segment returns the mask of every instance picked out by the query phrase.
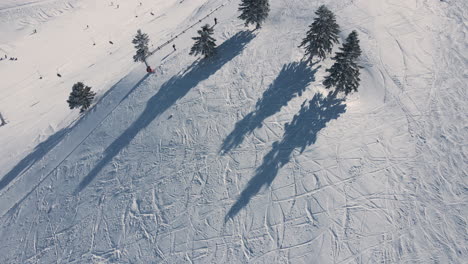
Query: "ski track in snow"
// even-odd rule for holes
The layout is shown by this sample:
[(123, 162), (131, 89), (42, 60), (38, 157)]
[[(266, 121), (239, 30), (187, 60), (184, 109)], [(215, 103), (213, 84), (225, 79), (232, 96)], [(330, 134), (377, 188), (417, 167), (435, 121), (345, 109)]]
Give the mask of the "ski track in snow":
[[(182, 6), (175, 1), (147, 2), (141, 6), (136, 3), (127, 5), (122, 3), (121, 9), (107, 3), (89, 1), (61, 0), (22, 8), (0, 12), (0, 28), (11, 41), (4, 44), (0, 43), (0, 52), (12, 57), (19, 57), (18, 61), (12, 62), (8, 60), (0, 61), (0, 72), (10, 78), (3, 78), (0, 102), (2, 113), (9, 125), (2, 128), (2, 145), (8, 155), (0, 161), (0, 173), (7, 173), (15, 161), (27, 156), (27, 150), (37, 152), (42, 150), (31, 148), (44, 141), (49, 136), (73, 123), (80, 116), (75, 112), (70, 112), (64, 99), (68, 96), (69, 88), (75, 82), (84, 80), (98, 92), (98, 98), (115, 83), (135, 68), (135, 64), (132, 60), (133, 47), (127, 43), (137, 29), (141, 28), (152, 36), (152, 48), (171, 38), (170, 31), (177, 31), (200, 20), (190, 21), (196, 17), (206, 15), (211, 10), (207, 10), (193, 17), (189, 15), (206, 2), (201, 0)], [(46, 20), (37, 16), (43, 13), (47, 13)], [(68, 34), (63, 39), (61, 28)], [(38, 33), (32, 35), (33, 29), (37, 29)], [(35, 52), (38, 45), (42, 52)], [(25, 26), (23, 20), (31, 20)], [(61, 78), (56, 77), (57, 72), (61, 74)], [(61, 41), (51, 42), (51, 38)], [(113, 45), (108, 44), (113, 39)], [(166, 53), (166, 48), (160, 51)], [(86, 29), (86, 22), (90, 27)]]
[[(142, 65), (136, 68), (118, 83), (80, 120), (46, 144), (54, 145), (39, 159), (34, 161), (27, 171), (0, 187), (0, 263), (367, 263), (463, 263), (466, 258), (466, 146), (468, 131), (466, 124), (466, 21), (468, 6), (462, 1), (413, 0), (409, 1), (370, 1), (358, 0), (324, 1), (336, 14), (345, 36), (354, 29), (360, 33), (362, 51), (362, 81), (359, 93), (349, 96), (346, 101), (328, 98), (320, 85), (330, 59), (309, 69), (300, 62), (302, 51), (296, 47), (311, 21), (313, 12), (321, 3), (306, 3), (301, 0), (272, 0), (270, 17), (261, 30), (249, 34), (237, 18), (237, 2), (212, 1), (201, 5), (193, 14), (202, 17), (221, 3), (229, 3), (215, 15), (221, 19), (215, 30), (220, 55), (209, 62), (187, 56), (193, 32), (181, 37), (177, 52), (163, 62), (155, 75), (144, 75)], [(159, 53), (150, 58), (152, 63), (160, 62), (167, 54)], [(197, 21), (195, 17), (186, 21), (180, 28)]]

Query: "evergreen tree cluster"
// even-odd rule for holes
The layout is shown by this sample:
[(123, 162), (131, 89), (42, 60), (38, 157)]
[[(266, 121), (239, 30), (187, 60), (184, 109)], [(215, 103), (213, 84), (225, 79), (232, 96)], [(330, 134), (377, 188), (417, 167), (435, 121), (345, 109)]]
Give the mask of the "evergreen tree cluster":
[[(256, 28), (260, 28), (262, 23), (267, 17), (270, 10), (268, 0), (242, 0), (239, 9), (241, 12), (240, 18), (245, 20), (245, 25), (256, 24)], [(197, 32), (198, 36), (192, 38), (195, 42), (191, 49), (189, 54), (196, 56), (200, 54), (206, 58), (214, 56), (216, 53), (216, 41), (212, 36), (214, 32), (213, 28), (206, 24)], [(81, 108), (80, 112), (87, 110), (90, 106), (95, 96), (95, 93), (91, 91), (91, 87), (85, 86), (81, 81), (73, 85), (72, 90), (67, 101), (70, 109)], [(139, 29), (134, 37), (132, 41), (136, 50), (136, 54), (132, 57), (135, 62), (142, 62), (149, 68), (146, 58), (151, 54), (148, 47), (149, 41), (148, 35)], [(215, 17), (215, 23), (217, 23), (217, 19)]]
[(82, 82), (78, 82), (73, 85), (72, 90), (67, 101), (69, 105), (70, 109), (78, 108), (81, 107), (80, 112), (87, 110), (90, 106), (96, 94), (92, 91), (91, 92), (91, 87), (87, 86), (85, 86)]
[[(361, 54), (359, 43), (358, 35), (356, 31), (352, 31), (348, 36), (344, 44), (331, 60), (335, 61), (332, 67), (326, 71), (330, 74), (324, 78), (323, 85), (328, 89), (335, 87), (335, 93), (339, 92), (343, 92), (347, 95), (353, 91), (357, 91), (359, 86), (360, 78), (359, 66), (356, 61)], [(320, 60), (324, 60), (332, 51), (333, 45), (338, 43), (339, 26), (336, 22), (335, 15), (326, 6), (322, 5), (315, 13), (317, 16), (312, 23), (308, 32), (299, 47), (304, 47), (306, 60), (307, 62), (312, 63), (314, 57), (318, 57)]]
[[(269, 0), (242, 0), (239, 6), (240, 13), (239, 18), (245, 21), (245, 25), (246, 27), (252, 24), (256, 25), (256, 29), (259, 29), (268, 16), (269, 10), (270, 12)], [(208, 25), (203, 26), (201, 30), (198, 30), (198, 36), (191, 39), (195, 40), (195, 42), (191, 49), (189, 54), (196, 56), (200, 54), (206, 58), (211, 57), (216, 54), (216, 40), (212, 37), (213, 33), (213, 27), (211, 27), (207, 24)]]
[[(339, 92), (343, 92), (347, 95), (352, 92), (358, 90), (360, 79), (360, 67), (357, 63), (357, 60), (362, 53), (359, 44), (358, 35), (356, 31), (352, 31), (347, 37), (345, 42), (332, 59), (334, 63), (331, 68), (326, 70), (328, 74), (322, 84), (328, 89), (335, 87), (335, 93)], [(321, 61), (325, 60), (332, 51), (334, 44), (339, 43), (339, 37), (340, 29), (335, 16), (326, 6), (321, 5), (315, 13), (316, 17), (299, 46), (305, 48), (304, 56), (306, 61), (311, 64), (316, 57)], [(240, 14), (239, 18), (245, 21), (245, 26), (252, 24), (256, 25), (256, 29), (260, 28), (268, 16), (270, 9), (269, 0), (241, 0), (239, 7)], [(217, 52), (216, 40), (213, 38), (214, 28), (207, 24), (197, 31), (198, 36), (192, 38), (195, 42), (191, 48), (189, 54), (194, 56), (201, 55), (207, 58), (214, 56)], [(73, 85), (72, 91), (67, 101), (71, 110), (72, 109), (81, 107), (81, 112), (88, 109), (95, 95), (90, 86), (85, 86), (81, 81)], [(149, 36), (139, 29), (132, 41), (137, 53), (133, 56), (134, 62), (143, 62), (149, 68), (146, 59), (150, 54), (148, 46), (149, 42)]]

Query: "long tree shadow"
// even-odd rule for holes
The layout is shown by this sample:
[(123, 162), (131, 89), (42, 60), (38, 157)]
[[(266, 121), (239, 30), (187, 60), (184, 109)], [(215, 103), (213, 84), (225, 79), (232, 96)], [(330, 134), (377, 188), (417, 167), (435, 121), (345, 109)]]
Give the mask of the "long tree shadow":
[(60, 130), (54, 134), (50, 136), (44, 141), (37, 145), (32, 152), (25, 157), (10, 170), (0, 181), (0, 191), (4, 188), (12, 181), (18, 176), (29, 169), (35, 162), (41, 159), (63, 139), (70, 129), (69, 127)]
[(233, 36), (218, 47), (218, 54), (215, 58), (209, 59), (204, 59), (197, 63), (192, 64), (187, 71), (182, 74), (173, 77), (161, 86), (159, 90), (153, 97), (149, 99), (144, 110), (131, 126), (126, 129), (123, 133), (108, 146), (104, 152), (104, 156), (98, 163), (80, 183), (74, 193), (77, 194), (87, 186), (98, 174), (104, 167), (108, 163), (123, 149), (124, 149), (141, 130), (145, 128), (157, 117), (163, 113), (169, 108), (178, 100), (185, 96), (192, 88), (196, 86), (202, 81), (207, 79), (214, 74), (228, 62), (241, 53), (245, 46), (255, 37), (250, 31), (242, 31)]
[(304, 102), (299, 113), (295, 115), (292, 121), (285, 125), (285, 131), (282, 140), (274, 143), (270, 152), (264, 157), (262, 165), (257, 168), (255, 176), (248, 182), (247, 186), (241, 193), (237, 201), (230, 209), (226, 216), (225, 221), (237, 215), (241, 209), (247, 205), (253, 196), (257, 194), (263, 186), (269, 186), (277, 175), (279, 170), (290, 161), (293, 151), (299, 147), (301, 154), (307, 146), (314, 144), (317, 138), (317, 133), (322, 129), (326, 127), (327, 122), (337, 118), (346, 111), (346, 106), (343, 99), (339, 99), (330, 93), (326, 98), (322, 94), (317, 94), (309, 101), (308, 105)]
[(301, 96), (303, 91), (306, 89), (309, 84), (315, 80), (314, 76), (319, 67), (318, 67), (313, 70), (309, 68), (306, 62), (301, 61), (285, 64), (277, 77), (269, 87), (263, 94), (262, 98), (257, 102), (255, 110), (248, 114), (241, 120), (237, 122), (234, 129), (226, 138), (223, 142), (220, 153), (225, 154), (241, 144), (246, 136), (262, 126), (262, 122), (269, 117), (280, 111), (282, 107), (287, 105), (289, 101), (297, 96)]
[[(115, 87), (119, 85), (126, 78), (123, 78), (104, 93), (92, 107), (90, 110), (85, 112), (84, 115), (77, 122), (70, 126), (62, 129), (51, 135), (44, 141), (37, 145), (32, 152), (25, 157), (12, 168), (0, 181), (0, 190), (4, 189), (7, 185), (11, 183), (14, 179), (24, 173), (30, 168), (38, 161), (42, 159), (48, 153), (60, 143), (70, 132), (74, 131), (75, 128), (80, 126), (84, 122), (86, 122), (87, 117), (93, 114), (94, 110), (102, 101), (106, 99), (109, 94), (114, 91)], [(142, 79), (137, 82), (127, 93), (120, 102), (121, 102), (131, 94), (136, 87), (137, 87), (149, 77), (149, 74), (146, 74)]]

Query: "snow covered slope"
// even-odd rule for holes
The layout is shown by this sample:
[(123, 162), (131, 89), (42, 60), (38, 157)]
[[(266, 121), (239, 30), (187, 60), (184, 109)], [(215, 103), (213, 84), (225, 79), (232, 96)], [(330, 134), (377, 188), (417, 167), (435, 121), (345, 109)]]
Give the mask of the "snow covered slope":
[[(2, 94), (12, 94), (7, 107), (10, 114), (25, 120), (20, 124), (0, 127), (2, 142), (8, 147), (1, 150), (2, 157), (10, 153), (16, 144), (30, 137), (42, 123), (55, 122), (58, 131), (18, 162), (6, 161), (0, 168), (7, 173), (0, 181), (0, 263), (374, 263), (463, 263), (468, 253), (466, 243), (467, 194), (466, 189), (468, 128), (466, 103), (467, 59), (467, 4), (461, 1), (411, 0), (348, 0), (313, 2), (298, 0), (271, 0), (271, 14), (261, 30), (249, 32), (237, 18), (238, 0), (190, 0), (169, 3), (160, 15), (169, 19), (139, 24), (118, 19), (112, 22), (122, 26), (111, 35), (121, 43), (128, 42), (138, 25), (162, 44), (173, 35), (186, 31), (176, 39), (177, 52), (166, 46), (149, 60), (152, 65), (160, 65), (154, 75), (145, 75), (143, 66), (131, 63), (132, 46), (126, 45), (108, 47), (95, 56), (67, 55), (69, 64), (62, 71), (98, 82), (101, 95), (96, 106), (71, 126), (67, 126), (78, 114), (66, 110), (67, 89), (79, 77), (51, 81), (48, 90), (60, 85), (53, 97), (38, 93), (45, 102), (56, 101), (41, 120), (34, 111), (21, 106), (20, 89), (2, 88)], [(329, 97), (321, 84), (325, 71), (332, 63), (328, 60), (310, 67), (301, 62), (302, 52), (297, 47), (313, 18), (313, 13), (320, 4), (327, 4), (337, 15), (343, 38), (353, 29), (359, 32), (362, 50), (362, 80), (359, 92), (344, 99)], [(206, 21), (216, 16), (220, 23), (214, 27), (220, 55), (211, 60), (198, 60), (187, 55), (197, 28), (185, 29), (219, 7)], [(109, 6), (91, 8), (92, 1), (78, 1), (74, 5), (97, 16)], [(49, 22), (49, 30), (59, 32), (63, 30), (60, 16)], [(24, 73), (0, 63), (5, 77)], [(95, 63), (93, 71), (85, 68), (86, 63)], [(69, 26), (84, 26), (70, 19)], [(102, 32), (114, 28), (111, 22)], [(19, 128), (29, 131), (21, 137)], [(53, 77), (55, 68), (47, 64)], [(115, 85), (104, 94), (114, 80)]]
[(35, 1), (22, 0), (20, 1), (0, 1), (0, 56), (17, 57), (18, 61), (0, 60), (0, 112), (9, 123), (0, 130), (0, 144), (5, 155), (0, 161), (0, 175), (4, 174), (38, 145), (79, 118), (78, 112), (69, 110), (66, 101), (74, 83), (82, 81), (98, 92), (98, 98), (136, 66), (132, 58), (134, 51), (130, 40), (139, 28), (151, 35), (153, 49), (170, 39), (172, 34), (177, 33), (176, 28), (182, 28), (193, 24), (210, 10), (199, 11), (205, 1), (200, 0), (182, 4), (178, 0), (136, 1), (108, 1), (84, 0), (51, 0)]

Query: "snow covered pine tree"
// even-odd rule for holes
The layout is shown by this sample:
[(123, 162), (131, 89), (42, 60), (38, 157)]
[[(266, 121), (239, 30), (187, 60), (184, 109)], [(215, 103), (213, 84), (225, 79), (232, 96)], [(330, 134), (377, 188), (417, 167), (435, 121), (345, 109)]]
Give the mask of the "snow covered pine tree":
[(336, 61), (331, 68), (326, 71), (330, 73), (323, 82), (323, 85), (328, 89), (333, 86), (337, 87), (336, 88), (335, 93), (343, 91), (346, 95), (353, 91), (357, 91), (359, 84), (360, 79), (359, 77), (360, 73), (359, 70), (360, 66), (356, 64), (356, 60), (361, 54), (361, 48), (360, 50), (358, 35), (356, 31), (352, 31), (347, 37), (346, 41), (340, 49), (341, 51), (336, 53), (335, 57), (332, 59)]
[(95, 93), (91, 91), (91, 87), (87, 86), (86, 86), (81, 82), (77, 82), (79, 83), (74, 84), (68, 100), (67, 101), (69, 105), (70, 109), (81, 107), (80, 112), (82, 112), (89, 108), (90, 105), (95, 96)]
[(149, 54), (149, 47), (148, 49), (149, 38), (147, 34), (144, 33), (143, 34), (139, 28), (136, 35), (132, 41), (133, 44), (135, 45), (136, 53), (133, 57), (134, 61), (137, 62), (143, 62), (148, 68), (148, 63), (146, 62), (146, 58)]
[(242, 0), (242, 1), (239, 7), (241, 14), (238, 18), (239, 18), (245, 21), (246, 28), (249, 24), (256, 24), (256, 29), (259, 29), (264, 21), (268, 16), (270, 9), (269, 4), (269, 0)]
[(191, 55), (198, 56), (196, 55), (201, 54), (204, 55), (206, 59), (207, 58), (212, 56), (216, 54), (216, 45), (215, 41), (217, 41), (211, 36), (213, 33), (213, 28), (210, 28), (208, 24), (207, 24), (202, 27), (202, 29), (198, 31), (199, 36), (191, 38), (196, 41), (195, 42), (190, 51), (189, 55)]
[(309, 26), (310, 28), (306, 36), (303, 40), (299, 47), (305, 47), (305, 52), (306, 60), (311, 64), (313, 59), (316, 56), (320, 58), (320, 60), (324, 60), (327, 54), (331, 53), (334, 43), (338, 43), (339, 26), (336, 22), (335, 16), (326, 6), (322, 5), (318, 9), (315, 13), (317, 16), (314, 20), (314, 22)]

